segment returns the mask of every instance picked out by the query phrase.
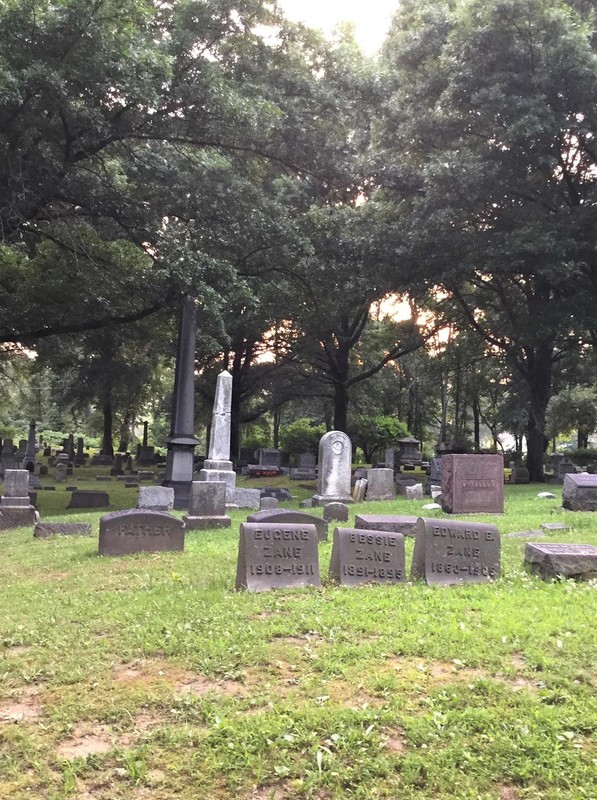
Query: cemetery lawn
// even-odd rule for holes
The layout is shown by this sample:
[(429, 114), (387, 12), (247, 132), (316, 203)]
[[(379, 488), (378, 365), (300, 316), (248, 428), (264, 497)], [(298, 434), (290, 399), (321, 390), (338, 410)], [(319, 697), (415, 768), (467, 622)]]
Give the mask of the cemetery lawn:
[[(31, 529), (0, 532), (0, 798), (63, 800), (260, 800), (365, 798), (520, 800), (597, 800), (597, 582), (541, 581), (522, 570), (525, 539), (502, 539), (502, 579), (494, 584), (440, 588), (416, 584), (348, 589), (335, 587), (326, 579), (332, 542), (319, 545), (323, 589), (250, 594), (234, 592), (238, 529), (247, 512), (234, 512), (232, 530), (188, 533), (185, 552), (99, 559), (96, 536), (33, 540)], [(597, 544), (597, 514), (564, 512), (558, 500), (536, 499), (543, 486), (507, 486), (505, 516), (478, 515), (477, 520), (497, 523), (501, 533), (539, 528), (541, 522), (565, 521), (572, 530), (547, 533), (544, 541)], [(96, 534), (101, 513), (64, 513), (65, 493), (60, 490), (39, 493), (43, 520), (92, 521)], [(424, 502), (400, 498), (390, 503), (368, 503), (350, 508), (358, 513), (444, 514), (420, 511)], [(129, 507), (136, 492), (114, 484), (89, 483), (89, 488), (109, 489), (113, 509)], [(412, 555), (413, 540), (407, 540), (407, 567)], [(297, 496), (312, 494), (306, 486)]]

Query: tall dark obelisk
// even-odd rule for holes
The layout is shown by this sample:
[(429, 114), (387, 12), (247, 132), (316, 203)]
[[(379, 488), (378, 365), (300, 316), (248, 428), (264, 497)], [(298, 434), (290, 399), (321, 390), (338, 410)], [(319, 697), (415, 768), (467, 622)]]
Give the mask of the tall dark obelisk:
[(199, 443), (194, 434), (195, 353), (196, 341), (196, 309), (195, 300), (188, 295), (183, 299), (179, 326), (170, 436), (167, 440), (167, 456), (166, 475), (162, 485), (173, 487), (175, 494), (174, 509), (188, 509), (194, 466), (194, 449)]

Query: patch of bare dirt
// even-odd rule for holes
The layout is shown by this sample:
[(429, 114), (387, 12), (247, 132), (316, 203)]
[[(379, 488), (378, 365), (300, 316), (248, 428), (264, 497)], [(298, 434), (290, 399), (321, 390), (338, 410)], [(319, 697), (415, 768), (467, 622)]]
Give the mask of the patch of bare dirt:
[(23, 655), (29, 652), (31, 648), (25, 645), (16, 645), (8, 648), (3, 652), (8, 655), (14, 656), (18, 656)]
[(132, 722), (132, 729), (124, 733), (118, 737), (117, 745), (124, 747), (129, 747), (137, 741), (139, 737), (149, 733), (166, 722), (165, 718), (148, 712), (144, 712), (133, 717)]
[(519, 671), (523, 671), (527, 669), (527, 663), (522, 654), (518, 653), (513, 653), (511, 657), (511, 661), (512, 665), (515, 669)]
[(367, 693), (361, 685), (354, 685), (342, 679), (335, 679), (329, 681), (326, 686), (326, 692), (332, 701), (345, 706), (353, 710), (361, 710), (371, 707), (381, 707), (384, 703), (383, 699)]
[(92, 726), (89, 723), (76, 726), (71, 737), (63, 741), (57, 748), (57, 752), (60, 757), (67, 759), (84, 758), (90, 755), (94, 755), (108, 752), (114, 745), (110, 730), (107, 726), (99, 725)]
[(18, 693), (15, 697), (0, 702), (0, 725), (5, 724), (36, 721), (42, 716), (43, 707), (39, 696), (42, 691), (41, 687), (35, 684), (30, 684), (19, 688)]
[(186, 672), (174, 685), (174, 689), (177, 694), (190, 694), (200, 697), (211, 692), (216, 692), (231, 697), (241, 697), (245, 694), (243, 685), (239, 682), (227, 680), (217, 681), (206, 678), (198, 673)]
[(387, 733), (388, 737), (386, 742), (386, 746), (393, 754), (402, 754), (406, 748), (406, 742), (403, 733), (399, 731), (388, 731)]
[(499, 800), (518, 800), (519, 796), (518, 792), (513, 786), (504, 785), (499, 787)]
[(202, 696), (212, 691), (232, 697), (239, 697), (244, 695), (244, 688), (241, 682), (229, 680), (212, 680), (199, 673), (188, 670), (183, 670), (164, 659), (146, 659), (124, 664), (115, 665), (113, 672), (113, 678), (115, 682), (125, 684), (166, 682), (176, 694), (191, 694)]
[(294, 796), (289, 787), (285, 784), (277, 786), (267, 786), (256, 788), (253, 791), (247, 798), (247, 800), (288, 800)]
[(44, 572), (42, 576), (45, 580), (50, 581), (61, 581), (71, 577), (73, 573), (70, 571), (58, 571), (56, 572)]

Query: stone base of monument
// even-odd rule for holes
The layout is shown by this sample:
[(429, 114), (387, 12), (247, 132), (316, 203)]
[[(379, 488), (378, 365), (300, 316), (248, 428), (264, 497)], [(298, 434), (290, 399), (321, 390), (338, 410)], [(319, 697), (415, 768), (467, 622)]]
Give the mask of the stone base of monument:
[[(259, 489), (239, 488), (234, 488), (234, 491), (231, 493), (230, 498), (231, 503), (238, 508), (259, 509), (260, 503), (261, 493)], [(227, 491), (227, 500), (229, 496)]]
[(191, 490), (191, 481), (175, 481), (166, 479), (161, 484), (162, 486), (172, 488), (174, 491), (174, 503), (173, 508), (177, 510), (187, 509), (189, 502)]
[(82, 509), (107, 507), (110, 503), (108, 493), (101, 491), (73, 490), (70, 501), (67, 508), (78, 508)]
[[(14, 528), (34, 525), (39, 519), (39, 514), (31, 504), (24, 506), (5, 506), (0, 509), (0, 530), (5, 530)], [(29, 502), (29, 497), (26, 501)]]
[(533, 573), (538, 575), (546, 581), (560, 576), (575, 579), (591, 579), (597, 577), (597, 547), (590, 545), (539, 543), (526, 543), (524, 563)]
[(337, 503), (352, 504), (354, 499), (349, 495), (343, 496), (336, 496), (314, 495), (311, 499), (314, 507), (322, 507), (330, 503)]
[(186, 531), (195, 530), (219, 529), (230, 528), (231, 526), (231, 518), (225, 515), (223, 516), (190, 516), (186, 515), (182, 517)]

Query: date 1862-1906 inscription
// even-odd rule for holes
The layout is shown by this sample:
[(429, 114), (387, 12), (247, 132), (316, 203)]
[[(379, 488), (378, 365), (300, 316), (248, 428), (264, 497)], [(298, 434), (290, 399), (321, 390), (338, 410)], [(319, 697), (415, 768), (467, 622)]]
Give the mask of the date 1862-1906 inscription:
[(334, 533), (329, 576), (343, 585), (357, 585), (363, 583), (393, 583), (405, 581), (405, 559), (404, 536), (399, 533), (345, 528), (335, 528)]
[(236, 584), (236, 589), (246, 589), (253, 592), (270, 590), (276, 588), (298, 588), (306, 586), (320, 586), (318, 555), (318, 536), (316, 526), (307, 524), (243, 523), (240, 529)]
[(412, 567), (412, 578), (422, 578), (428, 583), (446, 584), (470, 582), (484, 582), (498, 579), (500, 572), (500, 539), (497, 527), (493, 525), (458, 521), (448, 522), (419, 518), (416, 528), (416, 539)]

